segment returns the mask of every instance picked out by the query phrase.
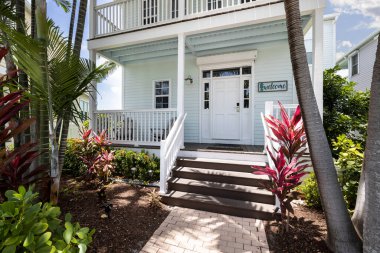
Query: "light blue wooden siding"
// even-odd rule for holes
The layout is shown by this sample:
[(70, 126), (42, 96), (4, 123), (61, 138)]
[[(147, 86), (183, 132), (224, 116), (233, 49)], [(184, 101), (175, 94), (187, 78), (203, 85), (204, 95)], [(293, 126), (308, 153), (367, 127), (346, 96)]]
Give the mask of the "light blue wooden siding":
[[(265, 111), (265, 101), (276, 101), (280, 100), (283, 103), (296, 103), (296, 96), (293, 87), (293, 78), (287, 39), (275, 42), (258, 44), (252, 46), (249, 50), (257, 49), (258, 55), (255, 64), (253, 93), (254, 91), (254, 145), (262, 145), (264, 142), (264, 136), (260, 113)], [(153, 87), (152, 80), (158, 80), (171, 79), (171, 107), (176, 108), (177, 86), (177, 58), (174, 56), (159, 58), (150, 61), (146, 60), (134, 63), (129, 63), (125, 65), (124, 75), (123, 104), (124, 109), (149, 109), (153, 108)], [(199, 142), (199, 74), (195, 56), (187, 53), (186, 58), (185, 76), (191, 75), (194, 81), (193, 85), (185, 85), (185, 110), (188, 115), (185, 125), (185, 142)], [(274, 92), (258, 93), (258, 82), (273, 81), (281, 81), (288, 80), (288, 91), (284, 92)]]
[[(260, 113), (265, 111), (265, 101), (280, 101), (285, 104), (288, 103), (294, 103), (294, 94), (292, 68), (291, 66), (289, 48), (286, 40), (280, 42), (265, 44), (261, 44), (258, 48), (258, 56), (255, 63), (254, 90), (254, 141), (255, 145), (264, 145), (264, 133)], [(288, 91), (284, 92), (268, 92), (258, 93), (258, 82), (273, 81), (279, 81), (282, 80), (288, 80)]]
[[(150, 61), (146, 60), (133, 63), (129, 63), (124, 66), (123, 106), (124, 109), (151, 109), (154, 107), (153, 84), (153, 80), (171, 80), (170, 87), (170, 91), (171, 95), (170, 100), (170, 107), (176, 108), (177, 96), (177, 57), (173, 56), (168, 57), (158, 58)], [(196, 65), (196, 59), (190, 54), (186, 55), (185, 69), (185, 75), (187, 76), (191, 75), (194, 81), (192, 85), (185, 84), (185, 110), (188, 114), (185, 124), (185, 141), (190, 142), (199, 142), (199, 86), (198, 69)]]

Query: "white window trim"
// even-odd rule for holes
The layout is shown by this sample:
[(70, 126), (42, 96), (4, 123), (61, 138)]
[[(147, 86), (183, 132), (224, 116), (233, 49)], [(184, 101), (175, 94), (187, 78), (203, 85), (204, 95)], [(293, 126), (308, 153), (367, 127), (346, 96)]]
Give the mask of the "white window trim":
[[(155, 110), (169, 109), (171, 108), (171, 104), (172, 84), (171, 79), (167, 78), (168, 79), (161, 79), (153, 80), (152, 83), (152, 98), (153, 102), (152, 103), (152, 108)], [(169, 82), (169, 86), (168, 103), (168, 108), (156, 108), (156, 101), (155, 86), (156, 82), (164, 82), (167, 81)]]
[[(360, 72), (360, 55), (358, 50), (357, 52), (356, 52), (350, 56), (350, 76), (352, 77), (358, 75)], [(353, 67), (353, 58), (356, 54), (358, 59), (357, 62), (358, 70), (356, 74), (354, 74), (352, 73)]]

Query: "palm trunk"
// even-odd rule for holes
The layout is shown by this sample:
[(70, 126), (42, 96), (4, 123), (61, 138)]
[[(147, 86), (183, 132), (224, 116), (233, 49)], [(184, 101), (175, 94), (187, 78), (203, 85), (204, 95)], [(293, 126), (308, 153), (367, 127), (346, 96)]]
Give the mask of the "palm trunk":
[(83, 34), (85, 23), (85, 19), (87, 11), (87, 0), (81, 0), (80, 3), (79, 9), (77, 26), (76, 33), (75, 41), (74, 45), (74, 49), (73, 51), (75, 55), (80, 56), (81, 46), (82, 44)]
[[(20, 33), (25, 33), (25, 0), (16, 0), (16, 11), (17, 15), (21, 20), (21, 22), (17, 23), (17, 31), (22, 32)], [(28, 82), (28, 78), (24, 71), (20, 70), (19, 73), (19, 83), (23, 89), (27, 90), (29, 85)], [(20, 140), (21, 144), (26, 143), (30, 141), (30, 129), (26, 129), (21, 135), (20, 133)], [(29, 106), (26, 106), (21, 110), (20, 115), (20, 119), (22, 120), (27, 119), (30, 117)]]
[(299, 4), (299, 0), (285, 0), (285, 6), (290, 52), (295, 84), (304, 122), (309, 145), (311, 158), (318, 182), (319, 190), (328, 228), (328, 239), (327, 243), (331, 250), (335, 252), (342, 252), (346, 253), (353, 252), (361, 252), (361, 242), (356, 233), (345, 205), (342, 192), (337, 178), (337, 174), (334, 165), (331, 152), (323, 126), (322, 120), (319, 113), (308, 66), (304, 41)]
[(35, 13), (36, 5), (36, 0), (31, 0), (31, 34), (32, 38), (35, 38), (36, 34), (36, 17)]
[(380, 252), (380, 221), (379, 217), (380, 203), (380, 137), (380, 78), (380, 39), (379, 37), (375, 64), (374, 64), (369, 111), (368, 134), (366, 145), (364, 166), (365, 179), (366, 183), (365, 192), (366, 203), (365, 206), (366, 216), (365, 216), (363, 233), (364, 241), (364, 253)]
[[(71, 50), (73, 37), (73, 32), (75, 23), (76, 11), (77, 0), (73, 0), (72, 9), (70, 24), (69, 30), (68, 41), (68, 51)], [(71, 52), (68, 52), (68, 56), (69, 54)]]
[(360, 178), (355, 207), (354, 213), (352, 219), (352, 221), (354, 225), (359, 237), (363, 240), (363, 228), (365, 209), (365, 175), (364, 170), (365, 166), (363, 162), (363, 167), (362, 172)]
[(40, 67), (43, 80), (43, 84), (46, 89), (48, 93), (48, 101), (47, 106), (49, 129), (50, 158), (50, 176), (52, 179), (52, 184), (51, 188), (50, 199), (53, 204), (57, 204), (58, 198), (60, 176), (58, 162), (58, 147), (54, 130), (54, 126), (52, 94), (51, 87), (49, 82), (48, 69), (47, 42), (48, 36), (46, 17), (46, 0), (38, 0), (37, 3), (36, 17), (37, 19), (37, 37), (41, 42), (43, 46), (41, 52), (41, 57), (43, 61)]

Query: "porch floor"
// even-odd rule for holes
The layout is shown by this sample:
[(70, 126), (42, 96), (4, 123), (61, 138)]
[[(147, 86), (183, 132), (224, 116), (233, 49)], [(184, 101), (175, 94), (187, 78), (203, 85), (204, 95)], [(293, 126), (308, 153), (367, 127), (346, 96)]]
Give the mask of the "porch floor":
[[(249, 153), (258, 153), (262, 154), (264, 149), (264, 146), (258, 145), (245, 145), (227, 144), (205, 143), (185, 143), (185, 147), (182, 151), (190, 151), (209, 152), (236, 153), (240, 154)], [(128, 144), (111, 144), (116, 147), (131, 148), (155, 149), (160, 149), (160, 147), (158, 146), (152, 146), (144, 145), (136, 146)]]

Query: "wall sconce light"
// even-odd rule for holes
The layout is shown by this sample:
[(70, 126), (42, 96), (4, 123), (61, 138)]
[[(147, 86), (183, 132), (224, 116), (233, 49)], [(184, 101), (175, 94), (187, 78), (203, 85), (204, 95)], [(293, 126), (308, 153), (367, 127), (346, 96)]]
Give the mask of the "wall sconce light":
[(190, 84), (189, 85), (193, 84), (193, 79), (190, 74), (186, 79), (185, 77), (186, 84)]

